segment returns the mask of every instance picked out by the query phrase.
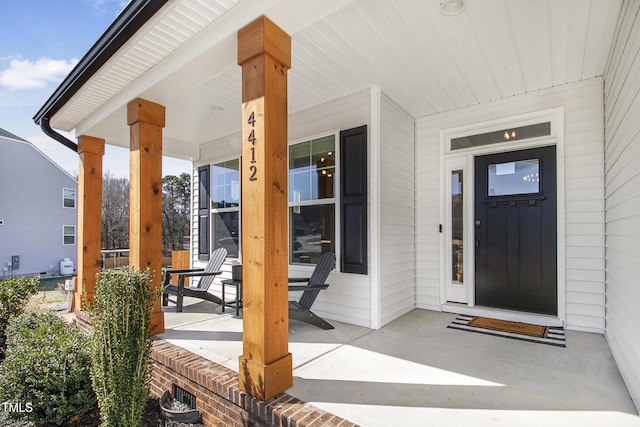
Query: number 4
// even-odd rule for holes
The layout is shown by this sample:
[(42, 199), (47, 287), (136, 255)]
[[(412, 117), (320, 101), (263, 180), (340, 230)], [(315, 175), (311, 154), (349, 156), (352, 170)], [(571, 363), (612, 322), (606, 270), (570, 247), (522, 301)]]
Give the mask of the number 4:
[(254, 112), (252, 111), (247, 121), (248, 124), (252, 125), (252, 127), (253, 127), (255, 123), (255, 119)]

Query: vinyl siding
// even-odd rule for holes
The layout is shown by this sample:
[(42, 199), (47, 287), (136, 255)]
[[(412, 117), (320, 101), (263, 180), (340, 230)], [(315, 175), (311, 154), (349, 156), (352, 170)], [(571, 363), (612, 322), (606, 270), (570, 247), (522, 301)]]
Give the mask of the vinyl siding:
[[(288, 141), (296, 141), (370, 124), (370, 91), (367, 90), (326, 103), (316, 107), (293, 114), (289, 116)], [(327, 282), (331, 285), (327, 290), (321, 292), (314, 304), (313, 311), (322, 317), (367, 327), (371, 326), (371, 275), (347, 274), (332, 272)], [(197, 214), (197, 166), (217, 163), (240, 155), (241, 149), (240, 132), (205, 144), (201, 148), (199, 161), (194, 164), (193, 197), (193, 220)], [(194, 242), (192, 257), (194, 265), (203, 265), (197, 259), (197, 240), (198, 234), (197, 221), (192, 221), (192, 242)], [(290, 276), (307, 276), (313, 271), (310, 267), (290, 266)], [(219, 291), (217, 279), (212, 286), (214, 293)], [(291, 299), (299, 298), (299, 293), (291, 293)]]
[(637, 408), (640, 410), (640, 333), (638, 329), (640, 322), (640, 313), (637, 306), (640, 299), (637, 268), (640, 263), (640, 170), (640, 123), (637, 118), (640, 113), (640, 63), (638, 59), (640, 51), (640, 24), (637, 19), (640, 8), (638, 2), (626, 2), (623, 6), (619, 30), (605, 74), (605, 195), (607, 311), (606, 315), (606, 335), (619, 368)]
[(603, 332), (605, 324), (604, 285), (604, 174), (603, 79), (593, 79), (584, 82), (527, 94), (451, 112), (419, 119), (416, 128), (416, 196), (417, 233), (416, 256), (416, 291), (417, 307), (439, 309), (441, 294), (440, 268), (442, 248), (438, 231), (440, 202), (439, 130), (562, 106), (565, 110), (564, 136), (565, 234), (565, 324), (568, 329)]
[[(0, 184), (0, 220), (5, 221), (0, 227), (0, 279), (7, 273), (2, 272), (13, 255), (20, 255), (20, 269), (15, 271), (15, 275), (50, 275), (59, 271), (61, 259), (70, 258), (76, 266), (76, 245), (63, 245), (63, 225), (72, 225), (76, 227), (76, 242), (77, 238), (77, 182), (30, 143), (0, 137)], [(63, 188), (76, 189), (76, 208), (63, 208)]]
[(380, 120), (380, 234), (379, 238), (380, 264), (379, 274), (381, 325), (386, 324), (415, 308), (415, 164), (414, 141), (415, 121), (384, 95), (381, 97)]

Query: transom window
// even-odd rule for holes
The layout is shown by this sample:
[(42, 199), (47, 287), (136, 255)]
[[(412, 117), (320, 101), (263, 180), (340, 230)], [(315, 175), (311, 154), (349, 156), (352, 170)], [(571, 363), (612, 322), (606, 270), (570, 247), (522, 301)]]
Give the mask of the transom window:
[(541, 123), (502, 129), (501, 130), (465, 136), (451, 139), (451, 151), (467, 148), (483, 146), (492, 144), (503, 143), (518, 141), (551, 135), (551, 122), (545, 122)]

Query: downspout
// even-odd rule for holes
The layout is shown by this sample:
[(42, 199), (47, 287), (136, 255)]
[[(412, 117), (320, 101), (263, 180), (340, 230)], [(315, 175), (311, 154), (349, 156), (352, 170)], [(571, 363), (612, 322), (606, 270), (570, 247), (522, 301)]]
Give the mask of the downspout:
[(54, 139), (75, 152), (77, 152), (77, 144), (58, 133), (52, 129), (49, 123), (49, 118), (45, 117), (40, 119), (40, 126), (43, 132), (48, 136)]

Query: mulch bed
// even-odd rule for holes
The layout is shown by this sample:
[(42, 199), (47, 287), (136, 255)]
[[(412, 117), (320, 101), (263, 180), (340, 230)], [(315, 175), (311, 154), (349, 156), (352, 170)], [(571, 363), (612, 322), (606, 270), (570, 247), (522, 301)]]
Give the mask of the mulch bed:
[[(145, 409), (142, 416), (143, 427), (205, 427), (201, 424), (191, 424), (179, 423), (163, 420), (160, 409), (159, 399), (155, 398), (149, 398)], [(100, 427), (99, 409), (96, 406), (85, 413), (66, 422), (62, 427)], [(0, 411), (0, 427), (35, 427), (31, 422), (23, 421), (8, 420), (5, 414)]]

